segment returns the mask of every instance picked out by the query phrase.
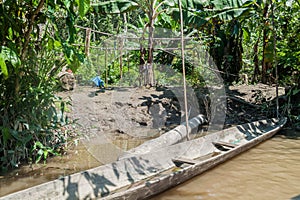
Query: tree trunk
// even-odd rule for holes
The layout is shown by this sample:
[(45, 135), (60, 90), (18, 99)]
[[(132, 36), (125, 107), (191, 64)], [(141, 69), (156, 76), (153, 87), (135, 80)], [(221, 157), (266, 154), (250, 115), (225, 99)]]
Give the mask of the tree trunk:
[[(147, 60), (145, 57), (147, 52), (144, 46), (143, 45), (143, 41), (140, 42), (140, 69), (139, 67), (140, 75), (140, 79), (139, 83), (141, 87), (141, 85), (152, 87), (154, 84), (153, 62), (153, 47), (154, 27), (154, 22), (153, 20), (150, 20), (148, 27), (149, 28), (148, 43), (148, 55)], [(142, 40), (146, 39), (145, 38), (143, 33)], [(149, 17), (151, 19), (153, 18), (151, 16), (151, 18)]]
[(153, 46), (154, 28), (153, 21), (151, 20), (150, 24), (149, 31), (148, 46), (149, 44), (148, 51), (148, 58), (146, 68), (146, 84), (144, 85), (149, 85), (151, 88), (154, 84), (154, 80), (153, 67), (153, 53), (154, 51)]
[(154, 36), (154, 14), (155, 12), (154, 7), (154, 3), (155, 2), (151, 1), (151, 7), (148, 14), (149, 22), (149, 27), (148, 46), (148, 55), (147, 64), (145, 68), (146, 72), (146, 81), (145, 85), (152, 87), (154, 84), (153, 64), (153, 60), (154, 44), (153, 40)]
[(258, 49), (259, 39), (258, 39), (255, 44), (253, 48), (254, 55), (253, 59), (254, 65), (254, 73), (253, 77), (252, 82), (256, 82), (258, 81), (258, 77), (260, 73), (259, 66), (258, 51)]
[[(220, 69), (224, 72), (223, 76), (224, 80), (230, 83), (235, 82), (233, 81), (238, 81), (239, 77), (239, 72), (242, 67), (242, 50), (243, 52), (242, 45), (242, 31), (238, 31), (240, 32), (236, 34), (226, 34), (224, 38), (222, 38), (225, 45), (223, 55), (219, 55), (223, 57), (223, 61)], [(230, 28), (230, 32), (234, 32), (232, 31), (237, 27), (241, 30), (240, 25), (236, 20), (232, 20)]]
[[(146, 51), (144, 47), (143, 48), (143, 43), (144, 42), (140, 41), (140, 60), (139, 71), (140, 75), (139, 80), (139, 86), (142, 87), (140, 86), (145, 85), (146, 80), (145, 79), (145, 67), (146, 63), (145, 59)], [(143, 37), (142, 40), (144, 39)]]

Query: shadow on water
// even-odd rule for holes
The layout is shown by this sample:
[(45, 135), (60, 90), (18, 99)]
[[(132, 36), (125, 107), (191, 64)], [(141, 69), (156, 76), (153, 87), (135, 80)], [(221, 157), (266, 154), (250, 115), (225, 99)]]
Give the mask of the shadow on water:
[(294, 129), (288, 128), (286, 128), (284, 129), (277, 134), (280, 138), (281, 137), (289, 139), (300, 140), (300, 131), (298, 131)]

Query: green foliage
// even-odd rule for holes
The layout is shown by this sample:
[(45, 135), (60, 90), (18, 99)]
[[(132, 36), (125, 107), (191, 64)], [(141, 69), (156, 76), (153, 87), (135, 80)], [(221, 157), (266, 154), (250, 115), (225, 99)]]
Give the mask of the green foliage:
[(56, 76), (63, 66), (67, 66), (75, 71), (84, 60), (83, 52), (70, 44), (76, 41), (76, 30), (74, 26), (76, 22), (77, 16), (83, 17), (85, 13), (89, 10), (89, 0), (78, 0), (74, 1), (60, 0), (38, 1), (30, 0), (28, 1), (4, 1), (0, 3), (0, 39), (0, 65), (1, 69), (0, 76), (0, 129), (1, 133), (0, 138), (0, 167), (2, 171), (11, 167), (16, 167), (21, 163), (28, 160), (29, 158), (38, 161), (42, 158), (46, 159), (49, 154), (56, 154), (56, 152), (63, 148), (66, 141), (69, 136), (64, 130), (66, 126), (70, 123), (64, 113), (65, 107), (63, 102), (60, 109), (56, 109), (55, 102), (62, 100), (55, 96), (57, 89), (57, 81)]
[(38, 142), (35, 142), (32, 149), (31, 148), (31, 153), (36, 155), (38, 157), (35, 160), (37, 164), (43, 157), (44, 162), (45, 162), (49, 155), (50, 154), (55, 155), (57, 155), (55, 156), (60, 155), (60, 154), (56, 152), (54, 148), (48, 147), (43, 145), (41, 142), (37, 141)]
[(15, 76), (12, 74), (5, 82), (0, 85), (4, 89), (1, 94), (2, 97), (0, 102), (1, 108), (1, 118), (0, 128), (2, 131), (2, 136), (0, 139), (0, 154), (1, 160), (0, 165), (3, 170), (10, 166), (17, 167), (22, 160), (26, 160), (30, 157), (36, 157), (36, 153), (40, 154), (40, 152), (33, 152), (29, 155), (31, 147), (36, 143), (39, 142), (44, 145), (46, 149), (56, 150), (59, 146), (64, 144), (64, 133), (60, 130), (62, 126), (68, 123), (63, 115), (63, 108), (59, 113), (54, 103), (56, 101), (61, 101), (52, 93), (55, 91), (56, 83), (56, 79), (42, 79), (33, 71), (29, 71), (27, 76), (22, 78), (19, 91), (19, 96), (16, 98), (11, 90), (7, 87), (8, 83), (14, 82)]
[(300, 109), (300, 101), (299, 103), (300, 90), (299, 86), (297, 87), (294, 86), (289, 89), (286, 95), (287, 101), (287, 103), (281, 105), (280, 110), (281, 110), (281, 114), (288, 117), (290, 121), (292, 127), (299, 127), (300, 125), (300, 117), (299, 113)]
[(5, 78), (7, 78), (9, 74), (8, 75), (8, 71), (7, 67), (6, 62), (11, 63), (12, 66), (16, 68), (20, 66), (21, 65), (21, 61), (20, 60), (16, 53), (11, 49), (7, 47), (3, 46), (2, 46), (0, 50), (0, 60), (1, 70), (4, 77)]
[(182, 76), (180, 72), (179, 74), (178, 71), (167, 65), (157, 65), (157, 66), (154, 71), (156, 79), (158, 85), (169, 86), (179, 86), (183, 84)]
[(4, 78), (7, 78), (8, 76), (8, 72), (7, 67), (5, 61), (5, 60), (1, 54), (0, 55), (0, 61), (1, 73), (3, 74)]
[(108, 84), (116, 84), (120, 79), (120, 73), (119, 62), (117, 60), (113, 61), (109, 66), (108, 64), (108, 73), (107, 71), (108, 76), (107, 78)]
[[(191, 0), (186, 0), (182, 2), (183, 22), (186, 27), (192, 27), (197, 29), (207, 23), (207, 14), (208, 13), (204, 12), (204, 7), (208, 5), (208, 1)], [(174, 19), (175, 20), (179, 22), (180, 20), (180, 15), (178, 6), (177, 1), (167, 1), (169, 6), (168, 12)]]
[[(55, 77), (62, 67), (68, 67), (81, 76), (83, 80), (88, 81), (96, 75), (100, 75), (102, 79), (107, 79), (110, 84), (126, 83), (124, 85), (135, 85), (140, 84), (141, 75), (139, 69), (142, 53), (137, 51), (125, 52), (129, 55), (122, 55), (123, 63), (121, 72), (119, 59), (117, 50), (108, 51), (106, 57), (104, 51), (92, 51), (89, 60), (85, 59), (84, 48), (72, 45), (76, 43), (83, 43), (86, 33), (75, 26), (76, 24), (112, 34), (118, 34), (129, 28), (142, 32), (143, 37), (158, 37), (163, 35), (152, 35), (151, 28), (158, 27), (167, 28), (175, 32), (179, 32), (179, 14), (178, 1), (172, 0), (143, 1), (131, 0), (115, 0), (101, 1), (90, 6), (90, 0), (60, 0), (38, 1), (30, 0), (28, 1), (4, 1), (0, 3), (0, 105), (0, 164), (2, 168), (16, 166), (22, 161), (30, 157), (36, 161), (47, 158), (51, 154), (56, 155), (68, 139), (63, 128), (69, 123), (66, 115), (66, 105), (54, 95), (57, 88), (57, 81)], [(250, 76), (255, 75), (256, 65), (260, 69), (263, 61), (278, 65), (281, 85), (299, 85), (300, 62), (299, 35), (299, 2), (291, 0), (274, 1), (236, 0), (182, 0), (185, 34), (194, 37), (197, 41), (201, 41), (213, 58), (223, 77), (228, 82), (236, 81), (241, 69)], [(182, 61), (176, 56), (163, 52), (154, 52), (156, 65), (154, 71), (158, 84), (179, 84)], [(186, 66), (187, 77), (192, 85), (199, 85), (204, 84), (203, 76), (213, 83), (212, 72), (207, 72), (207, 66), (196, 66), (187, 59)], [(101, 45), (110, 36), (93, 33), (91, 39), (91, 45)], [(147, 62), (152, 62), (152, 52), (148, 49), (144, 56), (148, 56)], [(293, 119), (299, 120), (299, 114), (291, 113)], [(272, 67), (265, 72), (272, 75), (274, 68)], [(290, 96), (295, 96), (298, 90), (291, 91)], [(274, 14), (271, 8), (272, 2), (274, 7)], [(149, 27), (149, 33), (145, 32)], [(276, 32), (275, 41), (273, 36)]]
[(86, 85), (90, 85), (91, 83), (91, 79), (97, 75), (98, 75), (99, 69), (98, 63), (95, 63), (90, 60), (86, 60), (86, 62), (84, 62), (78, 70), (77, 72), (77, 76), (79, 80), (78, 79), (79, 84)]
[(79, 13), (80, 17), (84, 17), (88, 11), (90, 6), (90, 0), (76, 0), (78, 1), (77, 3), (79, 6), (78, 5), (79, 9)]
[(113, 76), (115, 79), (110, 79), (110, 82), (114, 82), (118, 84), (118, 85), (125, 86), (132, 86), (136, 87), (139, 86), (139, 79), (140, 75), (137, 67), (135, 68), (129, 69), (126, 67), (125, 66), (124, 73), (122, 79), (116, 79), (116, 77), (119, 75), (117, 74)]
[(244, 1), (238, 0), (234, 0), (230, 1), (224, 0), (214, 0), (210, 2), (213, 4), (213, 8), (211, 9), (207, 9), (208, 13), (209, 12), (215, 13), (211, 16), (214, 18), (217, 17), (224, 21), (229, 21), (235, 19), (240, 18), (243, 16), (248, 15), (249, 17), (249, 13), (251, 9), (251, 5), (255, 3), (257, 1), (249, 0)]
[[(224, 79), (228, 82), (238, 81), (240, 70), (244, 73), (247, 73), (251, 80), (253, 76), (258, 76), (261, 70), (257, 71), (256, 64), (260, 69), (263, 60), (266, 62), (275, 62), (274, 51), (274, 45), (276, 41), (277, 61), (279, 68), (281, 79), (285, 82), (293, 82), (291, 75), (293, 71), (299, 71), (299, 50), (297, 46), (299, 28), (297, 23), (299, 14), (299, 3), (296, 1), (273, 1), (275, 15), (272, 14), (271, 1), (237, 0), (230, 1), (224, 0), (184, 0), (182, 3), (185, 29), (186, 33), (199, 38), (203, 43), (209, 47), (208, 50), (218, 67)], [(163, 1), (152, 1), (148, 4), (142, 1), (114, 0), (112, 1), (107, 1), (97, 4), (98, 9), (104, 9), (106, 13), (118, 13), (125, 12), (130, 15), (138, 15), (139, 19), (133, 20), (127, 27), (139, 27), (146, 26), (149, 21), (147, 13), (151, 10), (150, 4), (154, 2), (158, 5), (155, 26), (158, 27), (168, 28), (174, 31), (179, 30), (179, 15), (178, 2), (173, 0)], [(266, 70), (267, 76), (274, 76), (274, 67)], [(273, 40), (273, 31), (276, 27), (277, 41)], [(267, 37), (267, 42), (262, 38), (264, 30)], [(275, 27), (272, 26), (272, 17), (275, 17)], [(258, 43), (258, 49), (254, 52), (253, 47)], [(193, 66), (187, 66), (187, 71), (191, 71)], [(267, 15), (264, 17), (264, 10), (267, 10)], [(259, 79), (253, 78), (254, 83)], [(139, 4), (139, 8), (135, 5)]]
[(300, 49), (299, 45), (300, 39), (299, 33), (300, 29), (299, 21), (300, 9), (299, 11), (300, 5), (294, 1), (290, 6), (285, 6), (279, 5), (277, 13), (279, 13), (276, 18), (277, 32), (278, 37), (277, 44), (278, 67), (280, 72), (281, 79), (283, 79), (287, 82), (285, 83), (294, 85), (299, 83), (294, 81), (295, 79), (293, 73), (300, 72)]
[[(243, 22), (243, 36), (244, 34), (243, 46), (245, 50), (243, 54), (243, 58), (245, 62), (244, 67), (245, 71), (251, 72), (247, 74), (251, 77), (257, 75), (261, 76), (261, 74), (255, 74), (261, 71), (262, 60), (273, 62), (272, 68), (267, 70), (267, 75), (275, 77), (275, 63), (278, 67), (279, 77), (279, 82), (283, 85), (291, 85), (298, 84), (294, 82), (293, 73), (299, 71), (300, 62), (299, 57), (299, 36), (298, 38), (299, 26), (298, 20), (299, 12), (299, 4), (295, 1), (287, 1), (273, 1), (274, 11), (274, 15), (272, 12), (270, 1), (265, 1), (269, 3), (269, 6), (265, 8), (265, 3), (261, 1), (251, 6), (251, 11), (247, 16)], [(260, 70), (254, 73), (254, 66), (256, 62)], [(263, 15), (264, 13), (264, 9), (268, 10), (267, 17)], [(267, 37), (267, 40), (263, 38), (263, 31)], [(277, 48), (274, 50), (274, 41)], [(276, 34), (276, 42), (274, 39), (274, 34)], [(257, 44), (257, 49), (253, 48)], [(271, 23), (274, 19), (274, 25)], [(263, 47), (265, 42), (265, 50)]]

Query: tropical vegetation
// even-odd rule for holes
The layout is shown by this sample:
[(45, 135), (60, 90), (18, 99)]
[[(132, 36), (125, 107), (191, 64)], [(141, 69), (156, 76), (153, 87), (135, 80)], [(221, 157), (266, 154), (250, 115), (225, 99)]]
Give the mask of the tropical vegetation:
[[(100, 75), (107, 84), (116, 84), (121, 80), (130, 82), (134, 79), (139, 79), (141, 85), (155, 86), (157, 73), (156, 64), (162, 64), (181, 73), (182, 60), (173, 51), (155, 50), (156, 38), (170, 37), (170, 33), (156, 30), (170, 30), (175, 38), (180, 36), (180, 17), (179, 2), (174, 0), (47, 0), (33, 0), (17, 1), (1, 0), (0, 5), (0, 65), (1, 69), (0, 74), (0, 164), (2, 170), (18, 166), (21, 162), (45, 160), (50, 154), (58, 155), (65, 145), (71, 134), (66, 133), (66, 126), (73, 125), (65, 115), (66, 102), (56, 96), (60, 84), (56, 76), (64, 68), (72, 69), (81, 83), (87, 83), (94, 75)], [(281, 114), (288, 114), (290, 118), (299, 122), (299, 103), (296, 96), (299, 95), (300, 71), (300, 26), (298, 22), (300, 15), (300, 0), (295, 0), (182, 0), (184, 35), (201, 44), (213, 59), (226, 85), (239, 84), (243, 73), (251, 85), (256, 83), (275, 84), (291, 88), (287, 94), (290, 100), (285, 103), (288, 111)], [(196, 87), (204, 83), (200, 75), (195, 72), (195, 66), (187, 61), (186, 69), (188, 80)], [(167, 47), (179, 48), (181, 43), (174, 40), (168, 42)], [(126, 73), (130, 74), (126, 80)], [(134, 47), (131, 51), (128, 47)]]

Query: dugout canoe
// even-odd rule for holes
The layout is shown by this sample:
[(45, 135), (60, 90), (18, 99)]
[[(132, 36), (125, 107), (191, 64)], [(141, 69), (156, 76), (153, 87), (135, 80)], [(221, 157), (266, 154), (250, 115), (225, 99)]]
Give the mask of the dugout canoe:
[(286, 118), (280, 119), (267, 119), (241, 125), (206, 135), (197, 139), (180, 143), (154, 150), (149, 153), (131, 156), (112, 163), (72, 175), (5, 196), (0, 199), (127, 199), (143, 199), (152, 196), (186, 181), (239, 154), (270, 138), (280, 130), (286, 123)]

